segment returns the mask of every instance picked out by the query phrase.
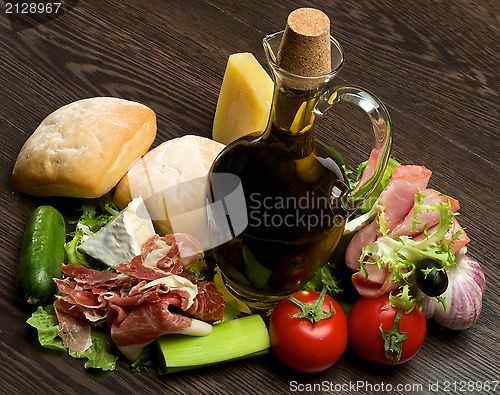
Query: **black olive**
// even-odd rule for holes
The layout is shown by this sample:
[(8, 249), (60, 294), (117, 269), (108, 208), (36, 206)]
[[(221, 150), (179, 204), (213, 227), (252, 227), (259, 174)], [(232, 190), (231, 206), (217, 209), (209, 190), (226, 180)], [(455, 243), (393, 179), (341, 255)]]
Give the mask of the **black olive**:
[[(415, 279), (417, 284), (421, 291), (428, 296), (433, 297), (440, 295), (447, 289), (448, 283), (448, 276), (444, 270), (439, 270), (443, 268), (439, 262), (432, 259), (424, 259), (416, 264)], [(429, 271), (427, 275), (425, 275), (425, 269), (434, 269)]]

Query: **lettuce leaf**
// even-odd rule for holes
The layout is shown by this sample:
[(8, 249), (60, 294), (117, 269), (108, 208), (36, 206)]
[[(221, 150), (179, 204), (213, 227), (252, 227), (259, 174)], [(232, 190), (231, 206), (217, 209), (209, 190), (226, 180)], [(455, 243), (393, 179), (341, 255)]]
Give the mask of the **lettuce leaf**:
[(151, 352), (151, 347), (147, 346), (143, 349), (143, 350), (140, 355), (130, 366), (131, 370), (135, 372), (149, 372), (149, 368), (155, 366), (154, 362), (152, 361)]
[(39, 306), (37, 309), (27, 321), (28, 324), (37, 329), (39, 343), (43, 346), (50, 349), (65, 351), (66, 349), (62, 343), (62, 339), (58, 337), (58, 320), (56, 316), (52, 304), (45, 307)]
[(93, 368), (94, 369), (101, 369), (105, 371), (116, 370), (116, 362), (120, 355), (119, 351), (108, 333), (94, 329), (91, 332), (92, 345), (82, 354), (78, 354), (70, 350), (68, 354), (74, 358), (87, 358), (87, 362), (86, 360), (83, 366), (87, 369)]
[[(79, 355), (69, 349), (69, 355), (75, 358), (88, 358), (84, 365), (85, 368), (101, 369), (107, 371), (116, 369), (116, 362), (121, 354), (112, 340), (109, 334), (103, 331), (92, 329), (91, 335), (92, 341), (92, 346), (88, 349), (83, 354)], [(64, 351), (68, 350), (63, 345), (62, 340), (58, 335), (58, 320), (52, 304), (45, 307), (39, 306), (37, 309), (26, 322), (38, 330), (38, 340), (43, 347), (55, 350)]]

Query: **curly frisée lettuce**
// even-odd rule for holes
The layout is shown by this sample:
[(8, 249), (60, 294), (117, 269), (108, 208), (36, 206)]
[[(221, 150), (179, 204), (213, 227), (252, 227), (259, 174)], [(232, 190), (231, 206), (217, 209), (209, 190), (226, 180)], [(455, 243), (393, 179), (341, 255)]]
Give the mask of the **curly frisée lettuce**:
[[(402, 282), (398, 294), (390, 295), (391, 305), (409, 310), (413, 309), (415, 305), (422, 309), (422, 299), (427, 296), (415, 286), (414, 275), (417, 263), (423, 259), (428, 258), (438, 261), (445, 268), (455, 264), (455, 257), (451, 249), (451, 245), (459, 236), (460, 232), (455, 233), (449, 242), (445, 242), (445, 237), (452, 225), (452, 217), (458, 214), (451, 211), (451, 203), (428, 204), (423, 202), (425, 195), (421, 192), (415, 196), (413, 228), (416, 229), (418, 213), (438, 210), (440, 214), (440, 222), (430, 233), (426, 226), (424, 230), (425, 239), (417, 242), (407, 235), (395, 238), (388, 236), (383, 207), (379, 207), (378, 219), (382, 236), (374, 242), (364, 247), (359, 261), (366, 278), (369, 276), (365, 265), (376, 264), (379, 268), (386, 264), (392, 273), (394, 282)], [(444, 304), (444, 300), (438, 296), (437, 300)], [(409, 291), (416, 289), (416, 293)]]
[(308, 290), (321, 292), (325, 288), (328, 295), (333, 297), (344, 290), (340, 288), (340, 280), (335, 274), (335, 264), (329, 261), (328, 261), (309, 282), (305, 284), (302, 290)]

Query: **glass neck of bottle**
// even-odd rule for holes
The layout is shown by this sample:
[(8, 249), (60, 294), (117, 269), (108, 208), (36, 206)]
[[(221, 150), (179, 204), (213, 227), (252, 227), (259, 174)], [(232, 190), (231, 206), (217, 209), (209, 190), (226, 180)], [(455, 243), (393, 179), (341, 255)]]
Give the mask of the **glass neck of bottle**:
[(315, 91), (287, 90), (275, 85), (272, 106), (271, 105), (270, 117), (264, 137), (264, 144), (270, 149), (278, 152), (282, 155), (294, 158), (300, 158), (309, 155), (313, 149), (313, 127), (315, 119), (314, 109), (319, 99), (321, 92), (320, 90)]

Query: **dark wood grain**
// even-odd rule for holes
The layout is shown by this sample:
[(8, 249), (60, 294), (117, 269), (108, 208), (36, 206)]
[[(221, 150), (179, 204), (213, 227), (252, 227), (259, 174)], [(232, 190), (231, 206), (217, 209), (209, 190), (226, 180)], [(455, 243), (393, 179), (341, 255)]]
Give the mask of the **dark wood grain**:
[[(0, 5), (0, 140), (2, 151), (0, 162), (0, 266), (0, 351), (0, 393), (134, 394), (141, 393), (211, 394), (238, 393), (291, 393), (291, 381), (318, 386), (355, 383), (392, 384), (394, 394), (429, 393), (429, 382), (500, 380), (498, 365), (500, 282), (498, 271), (500, 176), (500, 23), (500, 7), (496, 1), (480, 0), (395, 1), (353, 0), (334, 2), (187, 0), (181, 2), (81, 1), (61, 17), (42, 25), (14, 33)], [(83, 362), (61, 353), (48, 351), (37, 344), (36, 333), (25, 322), (29, 315), (16, 296), (14, 284), (22, 237), (29, 215), (37, 205), (48, 202), (61, 210), (67, 219), (75, 216), (75, 202), (70, 199), (39, 199), (13, 191), (10, 178), (18, 151), (43, 118), (56, 109), (78, 99), (95, 96), (115, 96), (142, 102), (158, 113), (158, 134), (154, 146), (172, 137), (193, 134), (209, 137), (218, 95), (229, 53), (249, 51), (264, 65), (261, 41), (264, 35), (283, 29), (287, 14), (299, 6), (319, 7), (331, 17), (333, 33), (346, 50), (346, 63), (338, 78), (338, 84), (358, 84), (378, 95), (388, 107), (395, 128), (393, 155), (403, 163), (424, 165), (433, 171), (431, 186), (461, 201), (460, 220), (470, 238), (469, 253), (481, 263), (487, 278), (487, 290), (480, 319), (471, 329), (457, 333), (443, 331), (431, 324), (422, 350), (409, 363), (389, 369), (364, 363), (349, 348), (337, 365), (317, 375), (301, 375), (283, 368), (273, 355), (159, 378), (156, 372), (133, 374), (125, 361), (119, 361), (117, 370), (110, 373), (84, 371)], [(353, 167), (366, 158), (371, 141), (368, 121), (355, 110), (339, 104), (317, 122), (316, 137), (339, 148)], [(422, 385), (422, 391), (404, 389), (405, 385)], [(322, 390), (308, 393), (338, 393)]]

